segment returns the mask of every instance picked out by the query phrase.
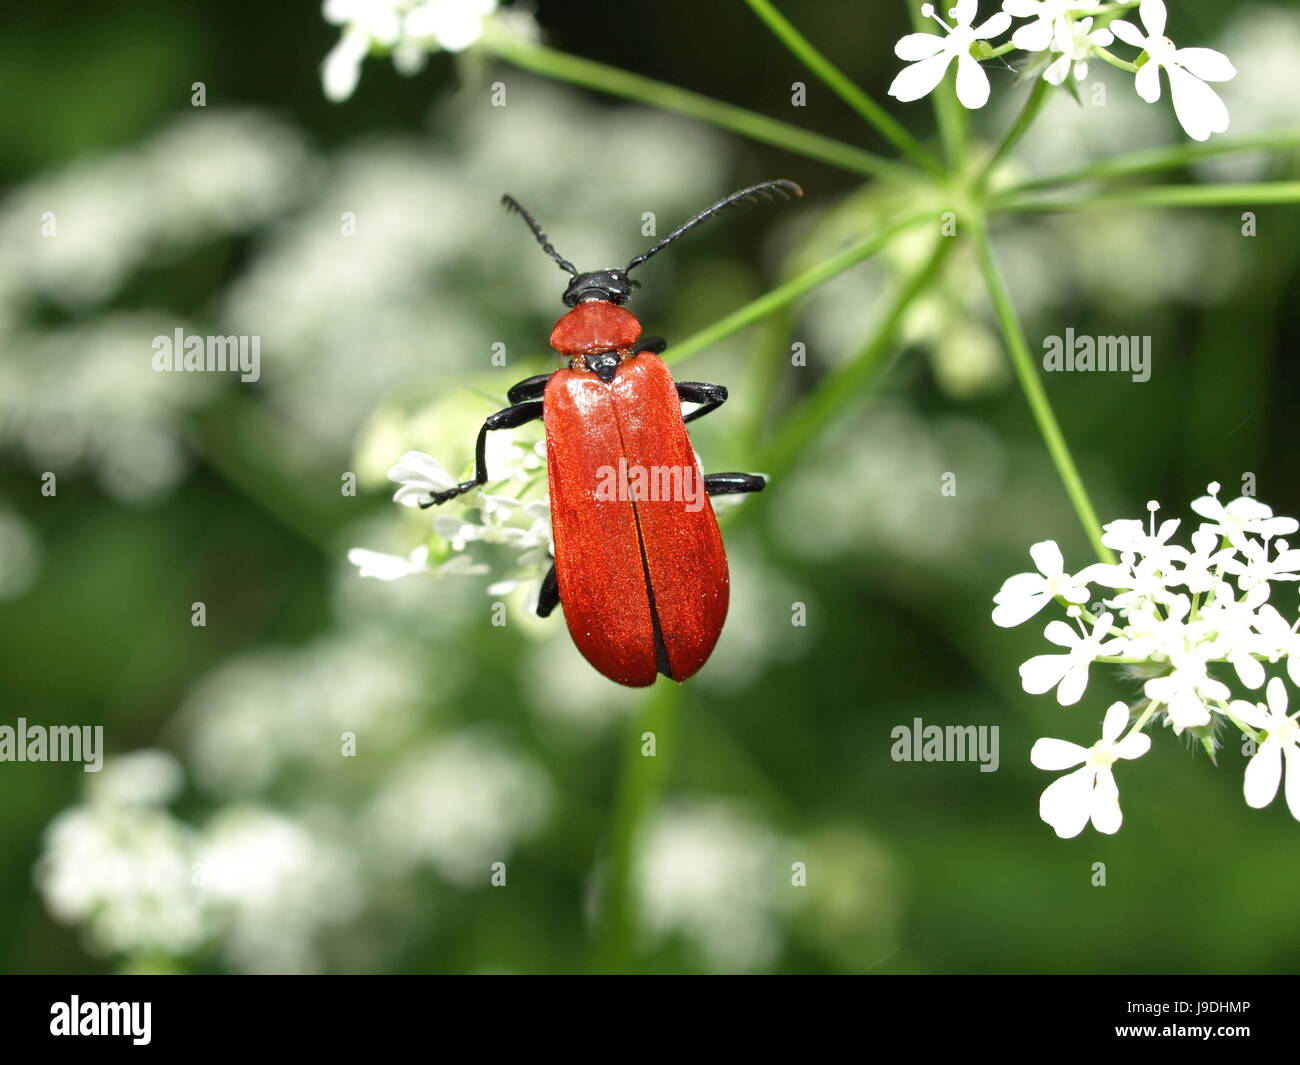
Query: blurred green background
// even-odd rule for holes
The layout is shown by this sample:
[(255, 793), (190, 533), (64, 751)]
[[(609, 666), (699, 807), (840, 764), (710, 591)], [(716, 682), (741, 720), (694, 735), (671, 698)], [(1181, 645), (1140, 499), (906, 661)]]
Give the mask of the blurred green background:
[[(596, 677), (569, 646), (560, 618), (492, 627), (486, 577), (363, 581), (344, 557), (350, 547), (406, 548), (383, 472), (408, 448), (464, 462), (475, 426), (514, 381), (544, 369), (563, 278), (496, 202), (508, 190), (533, 208), (564, 255), (592, 269), (640, 251), (643, 210), (667, 227), (734, 187), (779, 175), (804, 185), (800, 204), (733, 212), (646, 267), (634, 306), (648, 333), (683, 339), (881, 219), (882, 199), (854, 176), (690, 121), (540, 80), (506, 66), (438, 56), (410, 79), (373, 57), (349, 102), (325, 101), (318, 66), (339, 35), (313, 4), (45, 4), (8, 16), (0, 47), (0, 338), (0, 720), (103, 725), (110, 763), (98, 778), (72, 765), (0, 764), (0, 968), (6, 971), (585, 971), (597, 963), (602, 876), (620, 771), (643, 698)], [(1300, 835), (1282, 803), (1254, 812), (1241, 799), (1242, 756), (1230, 743), (1216, 765), (1162, 729), (1142, 762), (1121, 768), (1122, 832), (1060, 841), (1036, 815), (1046, 776), (1028, 765), (1029, 746), (1044, 734), (1091, 744), (1104, 706), (1137, 690), (1097, 667), (1083, 704), (1069, 711), (1020, 691), (1017, 664), (1041, 649), (1040, 625), (1005, 632), (990, 624), (991, 597), (1039, 539), (1056, 538), (1075, 569), (1091, 555), (1015, 385), (968, 255), (910, 313), (886, 373), (728, 532), (735, 602), (715, 660), (682, 690), (665, 751), (661, 799), (638, 840), (640, 925), (630, 966), (648, 971), (1289, 972), (1300, 955)], [(1294, 345), (1300, 228), (1292, 208), (1259, 208), (1257, 237), (1242, 238), (1239, 209), (1016, 218), (992, 234), (1035, 352), (1047, 333), (1152, 335), (1152, 378), (1055, 374), (1046, 382), (1102, 519), (1142, 515), (1153, 497), (1174, 517), (1214, 479), (1232, 496), (1248, 472), (1276, 512), (1297, 515)], [(547, 43), (882, 152), (888, 147), (802, 69), (741, 3), (637, 2), (587, 9), (540, 0), (534, 16)], [(745, 443), (862, 344), (905, 245), (693, 360), (678, 375), (728, 384), (733, 400), (692, 432), (706, 469), (751, 469)], [(1224, 49), (1242, 73), (1222, 90), (1237, 132), (1292, 124), (1300, 86), (1300, 13), (1290, 6), (1172, 3), (1181, 41)], [(1167, 106), (1146, 108), (1115, 70), (1105, 109), (1058, 101), (1016, 155), (1028, 173), (1180, 139)], [(786, 2), (786, 16), (879, 100), (897, 69), (891, 45), (907, 28), (904, 5)], [(151, 372), (151, 337), (177, 329), (262, 336), (262, 380)], [(889, 730), (914, 720), (1001, 726), (1001, 766), (893, 763)], [(1296, 177), (1295, 160), (1255, 158), (1191, 170), (1187, 179)], [(996, 137), (1022, 97), (1008, 70), (990, 69), (995, 95), (973, 132)], [(764, 378), (796, 341), (807, 345), (808, 367)], [(893, 105), (892, 113), (928, 138), (930, 107)], [(358, 237), (339, 239), (341, 213), (356, 213)], [(357, 758), (338, 757), (343, 731), (357, 734)], [(791, 862), (807, 864), (808, 887), (790, 887)], [(509, 885), (492, 887), (487, 869), (505, 860)], [(42, 212), (57, 215), (59, 236), (40, 237)], [(493, 81), (506, 83), (507, 107), (489, 106)], [(791, 107), (794, 81), (808, 83), (806, 107)], [(807, 627), (789, 625), (794, 602), (807, 604)]]

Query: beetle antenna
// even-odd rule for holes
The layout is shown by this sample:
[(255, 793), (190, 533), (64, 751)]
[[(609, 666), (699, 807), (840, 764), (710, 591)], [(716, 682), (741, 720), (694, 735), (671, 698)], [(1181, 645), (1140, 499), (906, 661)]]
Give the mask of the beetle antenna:
[(511, 196), (507, 194), (502, 196), (501, 202), (508, 210), (518, 214), (526, 223), (544, 252), (554, 259), (561, 268), (576, 277), (579, 271), (567, 260), (560, 256), (530, 212)]
[(730, 194), (688, 220), (647, 251), (632, 259), (625, 269), (625, 273), (642, 264), (686, 232), (729, 207), (733, 205), (758, 199), (764, 199), (801, 197), (803, 193), (799, 185), (791, 181), (779, 179), (751, 186)]

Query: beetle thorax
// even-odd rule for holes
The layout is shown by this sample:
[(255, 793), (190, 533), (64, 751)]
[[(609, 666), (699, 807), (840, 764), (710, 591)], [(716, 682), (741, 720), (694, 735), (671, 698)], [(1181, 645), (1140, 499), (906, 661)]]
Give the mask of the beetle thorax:
[(574, 357), (630, 350), (641, 334), (641, 324), (631, 312), (611, 302), (592, 300), (580, 303), (558, 320), (551, 333), (550, 344), (559, 355)]

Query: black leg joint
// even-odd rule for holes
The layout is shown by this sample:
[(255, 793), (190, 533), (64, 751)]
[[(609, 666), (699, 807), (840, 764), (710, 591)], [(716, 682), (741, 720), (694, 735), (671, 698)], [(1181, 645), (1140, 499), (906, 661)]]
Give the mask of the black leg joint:
[(763, 491), (768, 480), (762, 475), (729, 472), (708, 474), (703, 478), (707, 494), (711, 496), (750, 493)]
[(539, 617), (545, 618), (549, 616), (559, 604), (560, 600), (555, 564), (552, 564), (542, 583), (537, 604), (536, 612)]
[(533, 376), (519, 382), (510, 388), (507, 394), (507, 398), (512, 405), (525, 400), (540, 399), (551, 374), (547, 373)]
[(486, 434), (490, 431), (516, 428), (541, 417), (543, 412), (543, 402), (540, 398), (516, 403), (489, 416), (480, 429), (476, 443), (475, 477), (471, 480), (462, 482), (452, 489), (432, 494), (429, 501), (420, 503), (422, 509), (441, 504), (487, 482), (489, 478), (486, 466)]
[(704, 416), (721, 406), (728, 399), (728, 390), (722, 385), (700, 382), (676, 382), (676, 388), (681, 401), (700, 404), (698, 408), (684, 416), (684, 421), (689, 422)]

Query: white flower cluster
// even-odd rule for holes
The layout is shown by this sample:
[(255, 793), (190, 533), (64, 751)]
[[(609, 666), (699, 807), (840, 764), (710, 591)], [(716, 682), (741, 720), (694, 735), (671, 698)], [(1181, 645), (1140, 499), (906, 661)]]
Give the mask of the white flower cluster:
[[(1293, 684), (1300, 684), (1300, 638), (1296, 610), (1273, 601), (1274, 584), (1300, 580), (1300, 552), (1278, 537), (1296, 532), (1296, 519), (1274, 516), (1271, 508), (1247, 496), (1225, 504), (1218, 499), (1218, 483), (1190, 505), (1204, 519), (1191, 538), (1191, 549), (1171, 542), (1180, 521), (1156, 522), (1157, 502), (1149, 503), (1150, 521), (1120, 520), (1106, 524), (1101, 542), (1121, 555), (1119, 564), (1096, 563), (1073, 575), (1065, 571), (1063, 556), (1053, 540), (1035, 544), (1030, 552), (1038, 572), (1010, 576), (994, 598), (993, 622), (1006, 628), (1030, 620), (1053, 600), (1064, 606), (1077, 627), (1054, 619), (1043, 634), (1063, 651), (1035, 656), (1019, 667), (1024, 690), (1039, 695), (1055, 689), (1060, 706), (1077, 704), (1087, 688), (1090, 666), (1097, 661), (1127, 666), (1144, 679), (1145, 703), (1124, 739), (1119, 738), (1131, 716), (1125, 704), (1115, 703), (1107, 713), (1101, 741), (1087, 750), (1059, 740), (1039, 740), (1030, 757), (1042, 769), (1060, 769), (1082, 763), (1082, 768), (1050, 786), (1043, 795), (1039, 813), (1063, 837), (1076, 836), (1090, 819), (1097, 830), (1113, 834), (1122, 823), (1111, 766), (1115, 760), (1140, 757), (1150, 746), (1142, 730), (1158, 714), (1176, 733), (1191, 732), (1213, 757), (1216, 729), (1226, 720), (1243, 732), (1250, 759), (1245, 778), (1245, 798), (1252, 807), (1266, 806), (1277, 794), (1285, 754), (1287, 804), (1300, 821), (1300, 724), (1286, 715), (1287, 693), (1280, 676), (1267, 681), (1267, 704), (1233, 699), (1228, 679), (1253, 692), (1265, 687), (1266, 665), (1282, 663)], [(1106, 590), (1090, 608), (1092, 584)]]
[(232, 962), (245, 971), (293, 971), (318, 967), (314, 941), (321, 932), (351, 916), (356, 903), (356, 868), (340, 847), (296, 822), (256, 806), (225, 808), (201, 828), (193, 828), (167, 811), (183, 784), (180, 766), (166, 753), (149, 749), (110, 760), (81, 804), (65, 810), (49, 825), (35, 878), (54, 917), (83, 927), (91, 951), (157, 962), (199, 952), (211, 941), (220, 941)]
[(428, 54), (435, 51), (460, 52), (477, 42), (482, 35), (484, 19), (497, 10), (497, 0), (323, 0), (323, 14), (326, 21), (343, 27), (342, 36), (321, 65), (324, 92), (331, 100), (342, 101), (351, 96), (359, 80), (361, 63), (373, 51), (391, 53), (396, 69), (406, 75), (417, 73), (423, 66)]
[[(470, 543), (497, 544), (513, 554), (512, 578), (488, 585), (488, 595), (506, 595), (520, 587), (530, 586), (536, 593), (554, 554), (548, 497), (537, 494), (537, 487), (544, 483), (545, 445), (540, 441), (529, 450), (517, 445), (501, 434), (488, 434), (488, 470), (509, 470), (498, 493), (478, 491), (461, 496), (432, 513), (432, 539), (418, 545), (407, 557), (355, 547), (348, 552), (348, 560), (358, 567), (360, 576), (389, 580), (417, 574), (466, 576), (489, 573), (489, 567), (466, 553)], [(399, 485), (393, 501), (412, 508), (430, 504), (434, 494), (456, 488), (457, 482), (439, 462), (421, 451), (407, 451), (388, 473), (388, 478)]]
[[(1228, 129), (1229, 117), (1225, 104), (1207, 83), (1229, 81), (1237, 73), (1228, 58), (1216, 50), (1201, 47), (1179, 48), (1164, 34), (1168, 10), (1162, 0), (1102, 5), (1101, 0), (1004, 0), (1001, 10), (977, 26), (978, 0), (958, 0), (948, 14), (953, 24), (946, 23), (929, 3), (922, 6), (922, 14), (938, 23), (944, 34), (908, 33), (895, 44), (896, 55), (909, 63), (891, 83), (889, 94), (907, 103), (927, 95), (939, 85), (954, 59), (957, 63), (956, 94), (967, 109), (982, 108), (990, 96), (989, 80), (979, 61), (1018, 50), (1037, 57), (1043, 79), (1055, 86), (1087, 77), (1089, 59), (1095, 56), (1122, 68), (1136, 70), (1135, 89), (1144, 101), (1157, 102), (1161, 95), (1160, 70), (1166, 71), (1176, 117), (1189, 136), (1201, 142)], [(1137, 6), (1142, 28), (1123, 20), (1101, 22), (1116, 10)], [(1113, 55), (1107, 49), (1117, 39), (1139, 51), (1132, 64)], [(1012, 17), (1024, 19), (1007, 43), (995, 47), (988, 42), (1012, 28)]]

